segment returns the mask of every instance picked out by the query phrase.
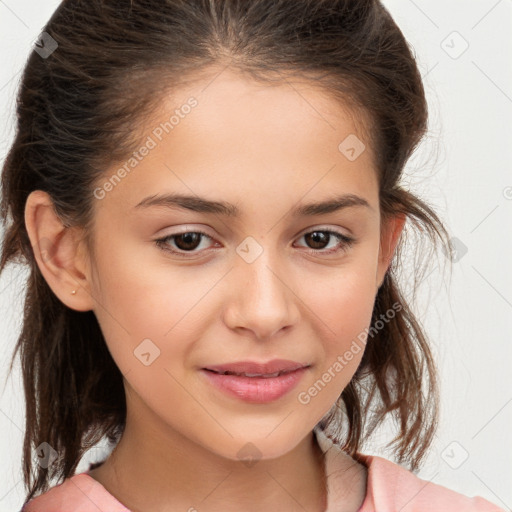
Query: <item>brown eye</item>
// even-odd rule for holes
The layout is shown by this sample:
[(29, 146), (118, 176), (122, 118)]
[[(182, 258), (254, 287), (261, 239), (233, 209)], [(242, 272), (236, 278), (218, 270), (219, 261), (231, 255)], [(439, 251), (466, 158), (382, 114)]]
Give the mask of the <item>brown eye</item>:
[(323, 245), (327, 243), (332, 235), (325, 232), (319, 231), (315, 231), (305, 235), (305, 238), (313, 249), (324, 249)]
[[(158, 247), (163, 250), (179, 256), (186, 256), (187, 253), (194, 254), (201, 252), (196, 250), (201, 244), (201, 241), (205, 238), (210, 240), (214, 240), (210, 236), (205, 233), (200, 231), (196, 232), (192, 231), (187, 231), (189, 232), (180, 233), (167, 236), (156, 240), (155, 242)], [(174, 241), (174, 248), (173, 248), (170, 241)]]
[(199, 244), (201, 240), (201, 234), (194, 232), (189, 232), (184, 234), (176, 235), (173, 237), (175, 241), (176, 246), (181, 250), (189, 251), (190, 250), (194, 250)]
[[(355, 239), (333, 230), (325, 230), (315, 230), (304, 234), (301, 238), (305, 239), (308, 246), (313, 250), (309, 252), (321, 254), (330, 254), (348, 250), (355, 242)], [(332, 239), (339, 241), (335, 246), (325, 250), (325, 247), (328, 246)]]

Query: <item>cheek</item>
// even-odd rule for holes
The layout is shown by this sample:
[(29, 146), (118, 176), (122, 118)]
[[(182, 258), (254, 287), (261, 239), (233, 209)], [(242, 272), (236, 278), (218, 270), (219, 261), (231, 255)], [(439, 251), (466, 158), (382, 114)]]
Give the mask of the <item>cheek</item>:
[(160, 259), (151, 264), (146, 258), (146, 265), (141, 265), (140, 255), (134, 251), (114, 250), (121, 245), (112, 243), (97, 259), (97, 281), (102, 284), (93, 290), (94, 296), (98, 298), (95, 312), (112, 356), (124, 375), (131, 371), (139, 373), (146, 362), (155, 370), (173, 369), (187, 360), (187, 356), (200, 336), (204, 325), (212, 314), (211, 302), (213, 295), (209, 294), (220, 277), (207, 271), (202, 273), (191, 267), (174, 268)]
[(363, 356), (375, 299), (375, 281), (371, 278), (372, 272), (367, 265), (352, 265), (346, 272), (340, 271), (338, 277), (326, 283), (311, 296), (311, 308), (317, 315), (315, 330), (323, 344), (323, 353), (312, 378), (301, 388), (298, 398), (299, 403), (312, 407), (321, 411), (327, 411), (338, 398), (355, 373)]
[(375, 267), (362, 261), (354, 263), (335, 271), (331, 269), (328, 279), (317, 280), (319, 286), (315, 287), (313, 293), (310, 292), (307, 301), (313, 312), (317, 314), (318, 320), (324, 327), (330, 341), (329, 349), (342, 349), (344, 344), (350, 341), (351, 337), (356, 336), (367, 327), (370, 322), (376, 295), (375, 282)]
[(163, 285), (155, 286), (155, 278), (150, 265), (142, 265), (135, 251), (120, 248), (124, 246), (113, 237), (111, 243), (103, 246), (95, 261), (96, 275), (92, 292), (96, 302), (95, 313), (105, 338), (108, 347), (113, 357), (123, 374), (133, 369), (136, 362), (141, 363), (136, 358), (136, 348), (148, 338), (156, 345), (151, 351), (153, 357), (159, 352), (163, 333), (171, 327), (173, 319), (170, 311), (163, 302), (166, 297), (162, 295)]
[(192, 271), (176, 270), (160, 262), (154, 265), (141, 265), (137, 258), (127, 259), (120, 253), (110, 252), (108, 258), (100, 259), (101, 304), (95, 310), (109, 350), (115, 362), (125, 379), (124, 383), (130, 408), (150, 417), (154, 411), (170, 425), (176, 424), (178, 418), (185, 432), (194, 430), (195, 425), (205, 423), (204, 410), (201, 403), (192, 399), (186, 379), (189, 356), (204, 331), (204, 325), (209, 319), (204, 310), (212, 299), (208, 294), (219, 278), (205, 272), (203, 277), (196, 272), (192, 277)]

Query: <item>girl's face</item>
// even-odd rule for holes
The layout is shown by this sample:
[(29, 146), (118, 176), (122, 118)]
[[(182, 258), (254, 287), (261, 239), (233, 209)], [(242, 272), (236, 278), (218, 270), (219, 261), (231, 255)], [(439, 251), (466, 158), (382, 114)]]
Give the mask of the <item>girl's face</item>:
[[(277, 457), (294, 448), (332, 407), (360, 364), (376, 294), (383, 279), (402, 224), (397, 223), (381, 234), (377, 180), (370, 146), (340, 105), (313, 87), (291, 82), (277, 86), (263, 86), (226, 72), (176, 92), (145, 127), (142, 147), (131, 159), (109, 168), (95, 191), (95, 258), (88, 269), (91, 303), (114, 359), (125, 378), (129, 422), (137, 424), (144, 444), (182, 436), (219, 455), (232, 459)], [(282, 378), (220, 377), (205, 368), (237, 362), (265, 363), (277, 359), (289, 360), (307, 368)], [(216, 384), (231, 386), (231, 391), (222, 389)]]

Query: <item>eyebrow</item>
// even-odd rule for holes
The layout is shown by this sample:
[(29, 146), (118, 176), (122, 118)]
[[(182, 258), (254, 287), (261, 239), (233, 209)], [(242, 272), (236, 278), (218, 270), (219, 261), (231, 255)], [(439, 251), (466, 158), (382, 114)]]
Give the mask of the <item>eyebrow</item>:
[[(239, 217), (241, 213), (240, 209), (235, 205), (227, 202), (210, 200), (196, 196), (177, 194), (161, 194), (146, 197), (135, 206), (134, 209), (145, 208), (156, 206), (171, 208), (180, 208), (202, 213), (216, 214), (228, 217)], [(291, 214), (293, 217), (310, 216), (317, 216), (327, 214), (350, 207), (365, 207), (373, 211), (373, 209), (366, 199), (354, 194), (345, 194), (322, 201), (299, 205), (292, 210)]]

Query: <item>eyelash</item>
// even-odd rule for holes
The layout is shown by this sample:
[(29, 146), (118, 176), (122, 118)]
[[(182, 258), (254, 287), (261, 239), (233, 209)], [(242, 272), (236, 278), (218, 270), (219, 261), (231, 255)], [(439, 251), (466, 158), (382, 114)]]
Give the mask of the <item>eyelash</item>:
[[(344, 244), (340, 249), (320, 250), (310, 249), (308, 252), (312, 254), (326, 254), (328, 255), (340, 252), (346, 252), (356, 241), (356, 240), (341, 233), (330, 229), (316, 229), (302, 234), (300, 238), (313, 233), (328, 233), (336, 237), (341, 242)], [(166, 236), (162, 238), (155, 240), (157, 247), (163, 251), (181, 257), (187, 258), (191, 254), (195, 254), (195, 251), (178, 251), (173, 249), (169, 249), (168, 241), (176, 237), (188, 234), (199, 234), (209, 239), (214, 240), (211, 236), (200, 230), (195, 230), (193, 231), (187, 231)]]

